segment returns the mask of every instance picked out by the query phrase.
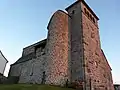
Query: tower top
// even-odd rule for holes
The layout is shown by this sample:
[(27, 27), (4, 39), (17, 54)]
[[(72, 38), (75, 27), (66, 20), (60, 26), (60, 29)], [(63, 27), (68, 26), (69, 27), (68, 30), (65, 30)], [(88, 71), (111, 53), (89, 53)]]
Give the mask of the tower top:
[(67, 11), (75, 5), (79, 3), (80, 2), (82, 2), (87, 8), (94, 16), (98, 21), (99, 19), (95, 13), (93, 11), (84, 0), (76, 0), (76, 2), (72, 4), (68, 7), (65, 9)]

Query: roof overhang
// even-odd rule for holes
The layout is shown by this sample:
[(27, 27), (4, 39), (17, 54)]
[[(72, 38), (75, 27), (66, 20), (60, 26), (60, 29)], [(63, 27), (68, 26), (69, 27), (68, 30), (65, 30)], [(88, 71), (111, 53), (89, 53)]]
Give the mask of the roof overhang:
[(82, 2), (88, 9), (94, 16), (98, 21), (100, 19), (98, 17), (93, 11), (84, 0), (77, 0), (77, 1), (65, 9), (67, 12), (68, 10), (69, 9), (80, 2)]

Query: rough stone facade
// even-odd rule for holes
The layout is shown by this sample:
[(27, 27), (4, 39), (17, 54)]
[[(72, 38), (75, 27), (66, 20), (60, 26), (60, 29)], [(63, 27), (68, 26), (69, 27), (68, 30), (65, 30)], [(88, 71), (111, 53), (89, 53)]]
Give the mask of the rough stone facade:
[[(112, 85), (111, 71), (110, 73), (111, 69), (108, 63), (109, 62), (107, 62), (103, 52), (101, 49), (100, 45), (99, 32), (98, 26), (97, 24), (97, 20), (95, 19), (96, 22), (93, 22), (87, 14), (87, 8), (83, 5), (84, 8), (82, 8), (83, 13), (82, 14), (82, 19), (83, 33), (83, 37), (84, 53), (85, 69), (85, 76), (87, 81), (86, 86), (88, 88), (95, 88), (103, 90), (112, 90), (110, 89)], [(93, 15), (90, 13), (89, 11), (90, 15)], [(85, 11), (86, 9), (86, 12)]]
[(66, 9), (68, 13), (67, 13), (63, 11), (59, 10), (53, 14), (48, 25), (48, 35), (47, 39), (46, 39), (23, 49), (23, 53), (21, 58), (18, 61), (11, 65), (9, 76), (18, 76), (19, 78), (19, 83), (33, 83), (42, 84), (65, 85), (67, 82), (72, 83), (79, 83), (83, 89), (84, 90), (114, 90), (111, 71), (111, 67), (110, 67), (102, 49), (101, 49), (99, 33), (98, 22), (99, 19), (91, 9), (86, 3), (84, 0), (79, 0), (67, 8)]
[(35, 83), (39, 84), (44, 83), (43, 76), (45, 69), (45, 65), (44, 65), (46, 61), (44, 60), (46, 60), (45, 57), (45, 51), (46, 39), (44, 40), (39, 42), (35, 44), (30, 46), (23, 49), (23, 54), (21, 58), (16, 62), (12, 65), (11, 64), (11, 68), (10, 71), (9, 76), (19, 76), (19, 83), (32, 83), (36, 84)]
[(111, 73), (111, 68), (108, 63), (105, 56), (103, 51), (101, 49), (99, 34), (98, 22), (98, 18), (93, 15), (87, 7), (86, 9), (86, 7), (83, 3), (81, 4), (82, 10), (82, 20), (83, 40), (84, 52), (84, 56), (85, 72), (85, 78), (87, 82), (86, 85), (87, 88), (89, 89), (89, 88), (101, 90), (113, 90), (113, 83)]
[(52, 17), (49, 23), (48, 28), (48, 35), (46, 47), (46, 58), (47, 62), (46, 75), (47, 75), (46, 79), (46, 83), (48, 84), (52, 83), (57, 85), (61, 84), (64, 85), (67, 80), (68, 78), (69, 80), (69, 74), (68, 65), (69, 67), (68, 62), (69, 64), (68, 57), (68, 51), (69, 53), (68, 46), (69, 48), (68, 41), (68, 15), (64, 12), (59, 10), (59, 11), (56, 12)]

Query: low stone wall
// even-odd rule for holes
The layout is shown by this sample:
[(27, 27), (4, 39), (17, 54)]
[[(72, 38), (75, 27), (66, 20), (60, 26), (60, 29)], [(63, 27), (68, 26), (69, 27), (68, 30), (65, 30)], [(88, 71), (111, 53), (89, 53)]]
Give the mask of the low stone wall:
[(18, 84), (19, 78), (18, 76), (12, 76), (8, 77), (8, 78), (5, 83), (6, 84)]
[(0, 75), (0, 84), (4, 84), (7, 80), (7, 77), (6, 77), (2, 75)]
[(120, 90), (120, 84), (115, 84), (114, 87), (115, 90)]
[(0, 75), (0, 84), (17, 84), (19, 80), (19, 77), (17, 76), (13, 76), (7, 77)]

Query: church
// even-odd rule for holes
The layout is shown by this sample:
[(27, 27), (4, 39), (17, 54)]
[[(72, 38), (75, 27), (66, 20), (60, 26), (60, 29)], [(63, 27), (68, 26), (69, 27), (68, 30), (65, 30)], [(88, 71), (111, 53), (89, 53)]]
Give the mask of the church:
[(59, 10), (54, 13), (49, 22), (48, 25), (47, 30), (48, 28), (48, 34), (46, 39), (24, 48), (22, 54), (22, 56), (13, 64), (11, 66), (9, 74), (9, 77), (14, 76), (20, 77), (19, 78), (18, 83), (24, 83), (41, 84), (58, 85), (63, 86), (67, 83), (72, 83), (77, 82), (81, 88), (81, 90), (114, 90), (112, 76), (111, 70), (112, 70), (108, 62), (102, 49), (101, 48), (98, 22), (99, 18), (97, 16), (84, 0), (78, 0), (64, 10), (66, 10), (66, 12)]

